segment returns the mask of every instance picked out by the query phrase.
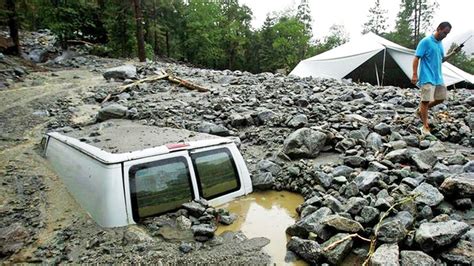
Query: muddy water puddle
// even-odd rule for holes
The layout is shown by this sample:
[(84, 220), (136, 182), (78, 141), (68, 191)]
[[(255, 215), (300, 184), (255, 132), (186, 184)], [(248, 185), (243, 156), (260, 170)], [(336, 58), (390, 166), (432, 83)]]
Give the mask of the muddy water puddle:
[[(270, 243), (264, 247), (264, 251), (268, 253), (272, 258), (272, 262), (278, 265), (285, 264), (286, 246), (289, 237), (285, 233), (286, 228), (295, 223), (298, 218), (296, 207), (304, 201), (303, 197), (299, 194), (282, 191), (267, 191), (263, 192), (255, 192), (245, 197), (218, 207), (224, 208), (238, 215), (238, 219), (232, 224), (228, 226), (220, 226), (215, 234), (219, 235), (227, 230), (234, 231), (241, 230), (248, 238), (259, 237), (265, 237), (270, 239)], [(307, 265), (302, 261), (298, 260), (290, 265)]]

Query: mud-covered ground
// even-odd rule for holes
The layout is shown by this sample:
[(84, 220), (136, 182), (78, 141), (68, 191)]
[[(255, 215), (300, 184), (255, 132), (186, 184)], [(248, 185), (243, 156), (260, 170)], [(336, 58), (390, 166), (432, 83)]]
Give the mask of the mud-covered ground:
[[(166, 240), (144, 225), (113, 229), (105, 229), (98, 226), (80, 207), (69, 194), (60, 179), (41, 155), (39, 147), (42, 136), (49, 126), (61, 126), (64, 120), (57, 120), (58, 105), (67, 105), (77, 109), (74, 117), (69, 117), (72, 124), (90, 120), (98, 110), (96, 105), (83, 105), (82, 99), (93, 94), (96, 88), (115, 88), (120, 84), (106, 81), (96, 69), (74, 68), (31, 73), (23, 82), (15, 83), (12, 87), (0, 91), (1, 104), (0, 109), (0, 181), (2, 185), (0, 189), (0, 241), (1, 250), (0, 261), (4, 263), (29, 262), (57, 263), (61, 262), (90, 263), (142, 262), (153, 263), (215, 263), (264, 264), (269, 262), (269, 256), (259, 250), (268, 243), (266, 239), (247, 239), (242, 233), (229, 233), (204, 244), (176, 239)], [(183, 246), (192, 248), (193, 252), (186, 254), (179, 249)]]

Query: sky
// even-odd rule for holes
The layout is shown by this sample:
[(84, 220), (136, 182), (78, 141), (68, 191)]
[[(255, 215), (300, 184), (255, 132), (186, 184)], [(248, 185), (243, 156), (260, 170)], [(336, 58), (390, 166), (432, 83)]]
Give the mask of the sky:
[[(362, 25), (368, 20), (369, 8), (374, 6), (375, 0), (309, 0), (313, 23), (313, 35), (316, 39), (320, 39), (329, 33), (330, 25), (337, 24), (343, 25), (351, 38), (358, 36), (362, 30)], [(474, 4), (474, 0), (437, 0), (439, 7), (434, 15), (433, 24), (433, 31), (441, 21), (449, 21), (453, 27), (445, 42), (458, 41), (461, 35), (466, 35), (466, 32), (474, 32), (474, 21), (473, 17)], [(253, 17), (252, 26), (256, 29), (261, 27), (265, 19), (267, 14), (275, 11), (280, 12), (292, 8), (296, 9), (301, 0), (239, 0), (239, 3), (247, 5), (253, 11)], [(380, 0), (382, 8), (387, 10), (389, 29), (393, 29), (396, 16), (400, 8), (401, 0)], [(474, 42), (474, 35), (469, 42)]]

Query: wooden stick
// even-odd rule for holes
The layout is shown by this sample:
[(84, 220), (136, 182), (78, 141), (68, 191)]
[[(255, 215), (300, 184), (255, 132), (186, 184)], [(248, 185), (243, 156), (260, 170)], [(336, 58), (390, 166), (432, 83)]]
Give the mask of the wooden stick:
[(181, 78), (170, 75), (169, 74), (168, 80), (179, 85), (181, 85), (187, 88), (192, 90), (196, 90), (200, 92), (205, 92), (209, 91), (208, 89), (198, 85), (192, 83)]

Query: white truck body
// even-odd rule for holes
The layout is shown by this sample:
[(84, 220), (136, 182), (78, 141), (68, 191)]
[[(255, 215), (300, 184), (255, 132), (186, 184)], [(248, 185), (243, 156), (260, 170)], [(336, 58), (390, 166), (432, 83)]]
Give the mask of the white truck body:
[[(46, 157), (76, 200), (101, 227), (117, 227), (137, 223), (144, 217), (156, 215), (176, 209), (185, 201), (204, 198), (213, 206), (225, 203), (235, 198), (252, 192), (252, 185), (249, 173), (243, 158), (234, 142), (230, 139), (213, 137), (184, 142), (170, 143), (149, 148), (123, 152), (113, 152), (82, 141), (75, 137), (55, 132), (46, 134), (43, 145)], [(118, 134), (122, 136), (118, 142), (127, 143), (127, 134)]]

